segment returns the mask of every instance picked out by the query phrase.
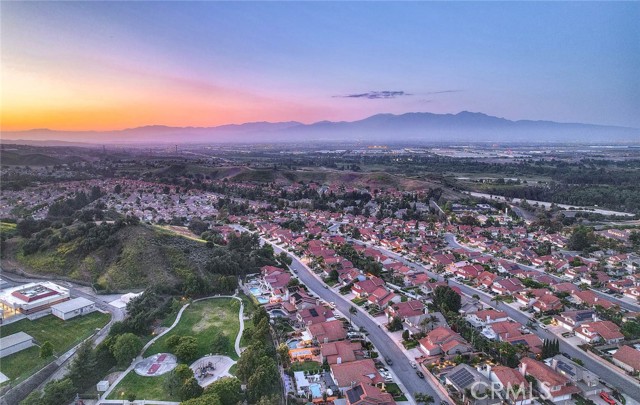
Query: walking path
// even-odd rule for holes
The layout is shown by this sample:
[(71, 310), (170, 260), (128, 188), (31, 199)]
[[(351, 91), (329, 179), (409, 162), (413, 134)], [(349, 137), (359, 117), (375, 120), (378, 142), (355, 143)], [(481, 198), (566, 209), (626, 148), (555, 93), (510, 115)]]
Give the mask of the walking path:
[[(169, 332), (179, 323), (184, 311), (191, 303), (186, 303), (179, 311), (172, 325), (147, 343), (145, 344), (140, 353), (126, 370), (120, 374), (117, 378), (102, 395), (99, 404), (118, 403), (120, 402), (104, 402), (113, 390), (129, 372), (133, 370), (138, 362), (142, 361), (143, 355), (148, 348), (160, 338)], [(240, 322), (240, 328), (235, 343), (235, 351), (239, 357), (241, 354), (240, 343), (244, 328), (244, 321), (243, 317), (244, 305), (241, 298), (237, 297), (235, 294), (231, 296), (225, 295), (219, 295), (201, 298), (191, 301), (196, 302), (211, 299), (228, 298), (240, 300), (239, 318)], [(163, 401), (154, 401), (154, 403), (160, 403)]]

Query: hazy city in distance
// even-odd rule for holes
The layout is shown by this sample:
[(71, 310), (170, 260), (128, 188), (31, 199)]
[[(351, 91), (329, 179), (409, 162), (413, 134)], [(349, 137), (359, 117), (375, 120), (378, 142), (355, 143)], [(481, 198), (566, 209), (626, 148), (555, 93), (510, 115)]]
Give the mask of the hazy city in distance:
[(0, 405), (286, 405), (640, 405), (640, 7), (639, 2), (210, 2), (0, 1)]

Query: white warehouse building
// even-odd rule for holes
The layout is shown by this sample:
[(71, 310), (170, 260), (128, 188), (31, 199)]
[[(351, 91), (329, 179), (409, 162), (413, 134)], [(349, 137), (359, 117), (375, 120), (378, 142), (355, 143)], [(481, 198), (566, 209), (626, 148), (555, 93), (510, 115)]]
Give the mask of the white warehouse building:
[(33, 346), (35, 345), (33, 338), (25, 332), (19, 332), (17, 333), (0, 338), (0, 358), (2, 358), (21, 351)]
[(51, 307), (52, 315), (53, 315), (63, 320), (67, 320), (79, 316), (85, 315), (97, 310), (94, 302), (83, 297), (79, 297), (55, 305)]

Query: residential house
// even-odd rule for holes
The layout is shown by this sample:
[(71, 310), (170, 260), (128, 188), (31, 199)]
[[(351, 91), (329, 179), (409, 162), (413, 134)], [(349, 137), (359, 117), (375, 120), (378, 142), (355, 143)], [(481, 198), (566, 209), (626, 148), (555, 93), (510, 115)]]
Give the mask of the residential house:
[(421, 301), (417, 300), (409, 300), (405, 302), (394, 303), (388, 306), (385, 311), (389, 319), (396, 317), (400, 318), (404, 322), (408, 318), (424, 314), (425, 310), (425, 306)]
[(512, 295), (521, 290), (525, 288), (521, 281), (517, 278), (503, 278), (501, 279), (495, 279), (491, 287), (491, 290), (496, 293), (502, 295)]
[(372, 277), (372, 278), (354, 283), (351, 290), (357, 298), (365, 298), (367, 297), (380, 287), (384, 286), (384, 281), (380, 278), (376, 277)]
[(339, 341), (334, 341), (320, 344), (321, 362), (325, 362), (330, 365), (350, 362), (363, 359), (363, 352), (361, 342), (353, 342), (346, 340), (341, 340)]
[(344, 327), (342, 321), (338, 320), (333, 320), (324, 322), (311, 324), (307, 326), (306, 330), (312, 340), (318, 343), (326, 343), (347, 339), (347, 332)]
[(583, 323), (588, 322), (596, 321), (596, 315), (594, 310), (588, 309), (590, 310), (579, 310), (565, 311), (554, 317), (557, 324), (561, 326), (570, 331), (574, 331), (572, 330)]
[(513, 369), (505, 366), (493, 366), (486, 364), (477, 368), (477, 370), (492, 382), (492, 388), (499, 390), (502, 397), (507, 399), (510, 404), (517, 405), (528, 405), (534, 402), (529, 391), (529, 383), (521, 373), (517, 369)]
[(497, 322), (507, 321), (509, 319), (507, 314), (505, 312), (492, 309), (486, 309), (470, 314), (465, 317), (467, 321), (476, 327), (483, 327), (491, 324)]
[(448, 327), (441, 326), (431, 331), (423, 338), (419, 342), (420, 348), (427, 356), (431, 356), (445, 354), (456, 354), (470, 352), (472, 349), (465, 339)]
[[(485, 376), (473, 368), (466, 364), (459, 364), (450, 370), (446, 375), (445, 380), (446, 384), (451, 386), (467, 401), (476, 405), (488, 405), (499, 404), (503, 401), (500, 397), (492, 395), (486, 395), (486, 391), (492, 388), (491, 381)], [(470, 392), (472, 398), (466, 398)]]
[(315, 306), (298, 311), (296, 317), (299, 323), (305, 326), (313, 324), (326, 322), (329, 318), (333, 318), (334, 316), (333, 312), (325, 307), (320, 305), (315, 305)]
[(386, 392), (382, 392), (378, 387), (366, 384), (359, 384), (349, 389), (345, 392), (346, 405), (395, 405), (396, 403), (393, 399), (392, 395)]
[(344, 393), (348, 390), (359, 384), (368, 385), (373, 385), (384, 382), (384, 380), (378, 371), (373, 360), (369, 359), (364, 359), (351, 362), (338, 364), (334, 364), (330, 366), (330, 374), (337, 387)]
[(611, 344), (617, 343), (623, 340), (624, 336), (617, 325), (610, 321), (596, 321), (594, 322), (584, 323), (575, 328), (574, 329), (575, 335), (587, 343), (602, 342), (602, 343)]
[(552, 402), (557, 403), (561, 403), (565, 401), (571, 400), (572, 394), (579, 393), (580, 389), (571, 383), (570, 379), (552, 369), (552, 368), (541, 362), (525, 356), (520, 362), (519, 369), (520, 373), (524, 376), (532, 376), (535, 380), (535, 384), (536, 388), (541, 394)]
[(546, 359), (545, 363), (555, 371), (571, 380), (580, 390), (584, 397), (588, 397), (593, 396), (603, 391), (611, 391), (600, 382), (598, 375), (577, 364), (563, 355), (557, 355), (553, 357)]
[(636, 373), (640, 372), (640, 351), (627, 345), (623, 345), (617, 350), (612, 359), (614, 363), (628, 372), (632, 373)]
[(385, 287), (381, 286), (375, 290), (367, 296), (367, 300), (370, 304), (377, 305), (381, 309), (385, 308), (392, 303), (401, 301), (401, 297), (393, 292), (389, 291)]

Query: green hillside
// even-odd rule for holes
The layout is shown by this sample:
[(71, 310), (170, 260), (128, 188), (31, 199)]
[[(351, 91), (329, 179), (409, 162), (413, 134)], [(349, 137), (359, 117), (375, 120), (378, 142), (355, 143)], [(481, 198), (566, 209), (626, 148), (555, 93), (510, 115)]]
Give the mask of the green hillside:
[(48, 240), (55, 237), (65, 240), (64, 234), (74, 231), (73, 227), (68, 231), (57, 230), (45, 239), (44, 246), (32, 253), (26, 255), (23, 248), (27, 240), (18, 238), (9, 241), (7, 257), (14, 260), (28, 272), (43, 274), (64, 276), (81, 281), (94, 283), (103, 288), (115, 290), (147, 287), (156, 284), (172, 285), (193, 275), (203, 275), (205, 263), (209, 260), (212, 251), (202, 243), (185, 238), (168, 231), (144, 225), (130, 226), (114, 231), (104, 243), (99, 240), (94, 244), (89, 243), (86, 234), (47, 248)]

